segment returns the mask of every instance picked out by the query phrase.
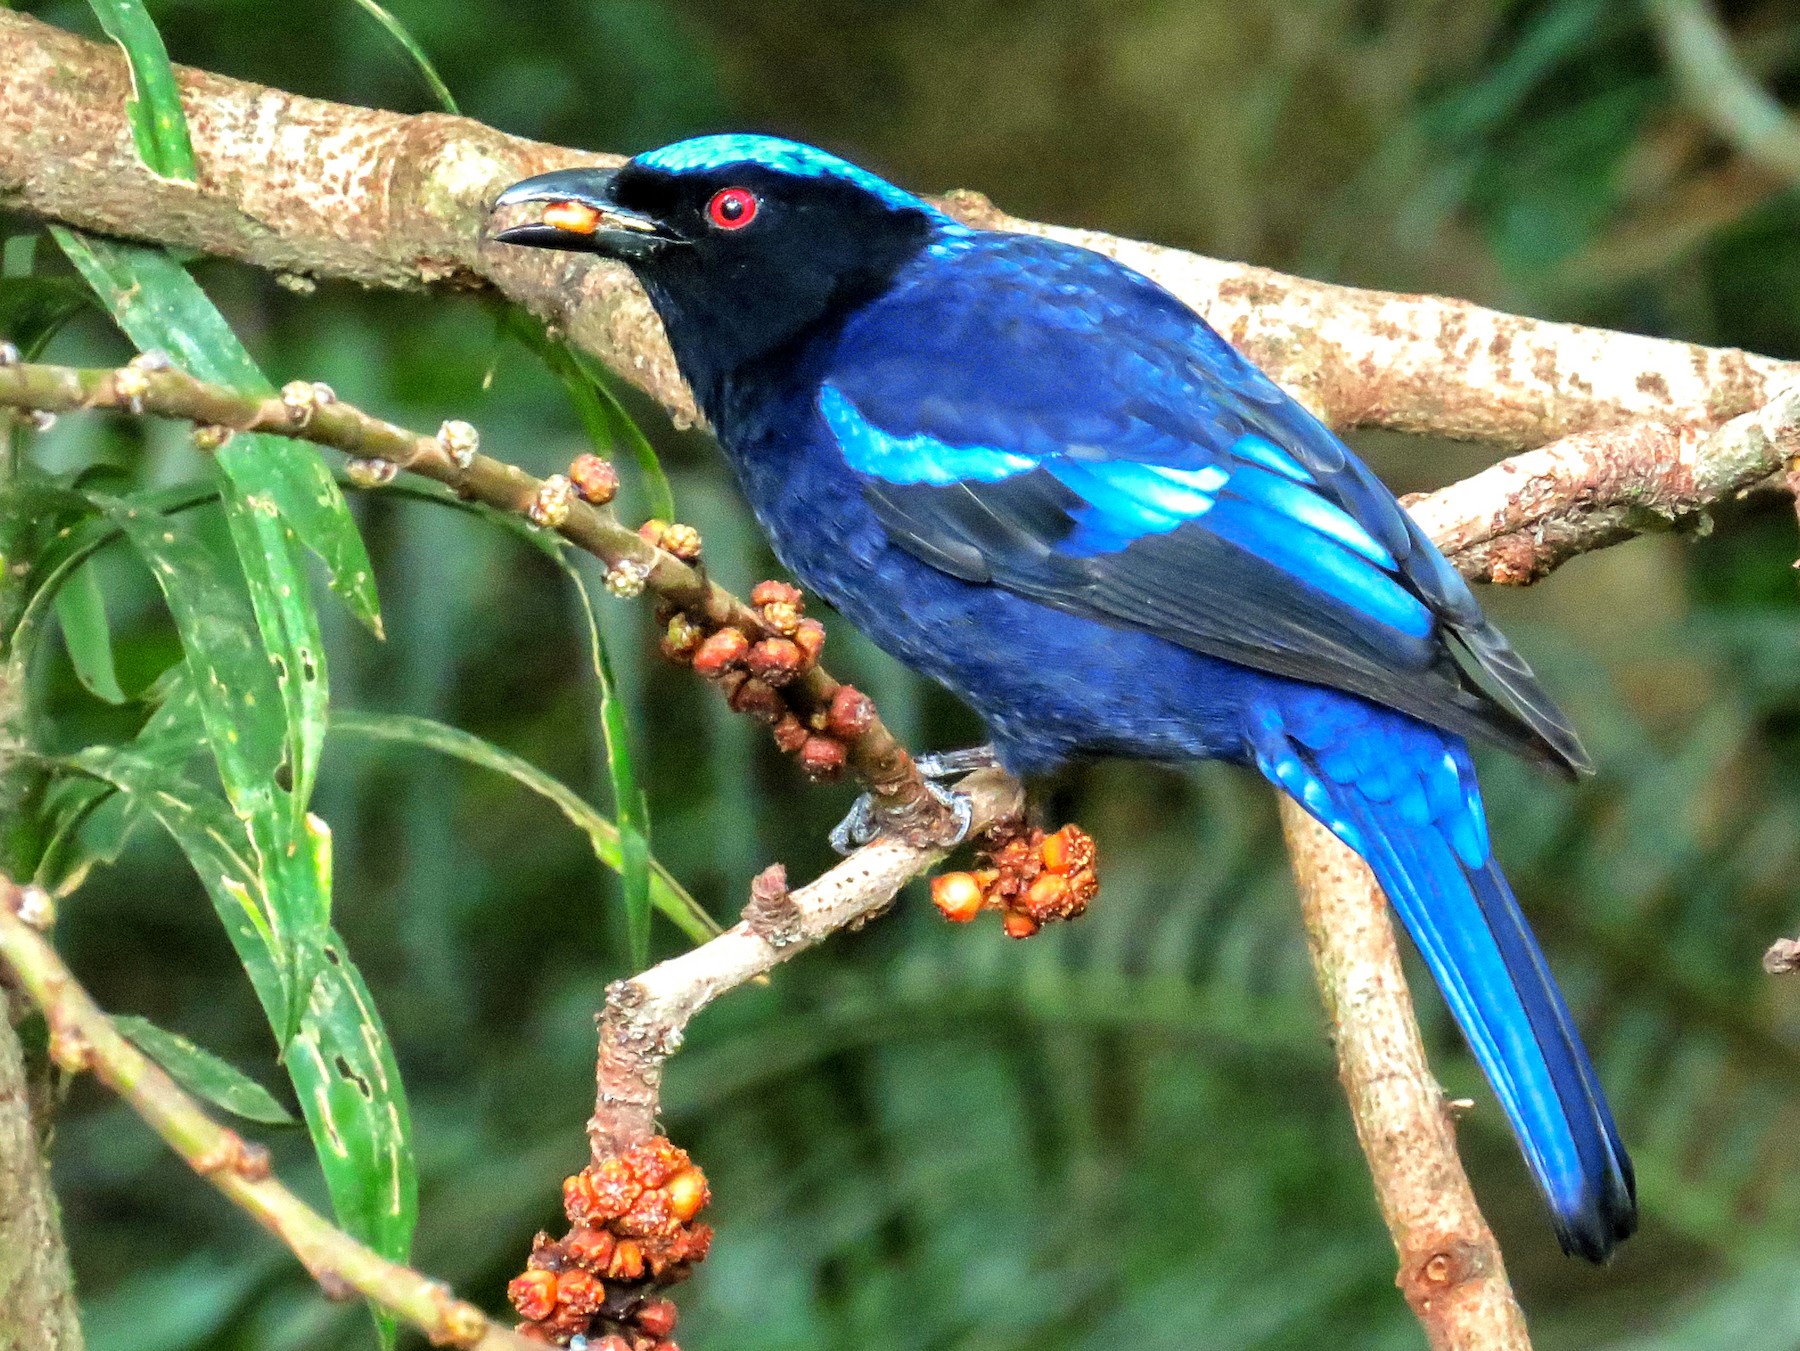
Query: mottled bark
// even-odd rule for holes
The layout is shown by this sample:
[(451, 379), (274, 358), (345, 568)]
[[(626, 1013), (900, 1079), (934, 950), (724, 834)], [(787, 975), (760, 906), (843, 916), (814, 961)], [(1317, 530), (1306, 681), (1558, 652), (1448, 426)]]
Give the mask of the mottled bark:
[[(642, 292), (617, 265), (481, 242), (485, 206), (503, 185), (546, 169), (616, 159), (525, 141), (463, 119), (434, 114), (411, 116), (328, 103), (184, 68), (179, 75), (201, 173), (199, 186), (159, 181), (139, 164), (121, 111), (130, 79), (118, 51), (0, 10), (0, 204), (87, 228), (193, 247), (275, 269), (387, 286), (490, 285), (565, 328), (571, 338), (656, 396), (678, 420), (693, 420), (694, 408)], [(1377, 426), (1521, 446), (1636, 419), (1715, 424), (1764, 404), (1777, 386), (1800, 377), (1800, 366), (1749, 354), (1503, 314), (1463, 301), (1335, 286), (1102, 234), (1033, 224), (1004, 216), (976, 193), (952, 193), (946, 204), (972, 223), (1045, 233), (1112, 255), (1156, 279), (1202, 312), (1270, 374), (1305, 395), (1336, 427)]]

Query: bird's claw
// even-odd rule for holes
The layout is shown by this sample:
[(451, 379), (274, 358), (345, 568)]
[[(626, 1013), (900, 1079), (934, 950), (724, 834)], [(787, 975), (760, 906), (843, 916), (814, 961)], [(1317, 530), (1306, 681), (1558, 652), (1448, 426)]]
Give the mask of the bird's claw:
[[(973, 804), (967, 796), (941, 785), (937, 780), (993, 767), (999, 763), (992, 747), (980, 746), (920, 757), (916, 762), (927, 792), (951, 817), (951, 830), (937, 834), (935, 842), (947, 847), (962, 843), (972, 830)], [(830, 831), (830, 842), (838, 853), (846, 855), (880, 837), (889, 824), (876, 797), (871, 793), (864, 793), (856, 800), (847, 816)]]

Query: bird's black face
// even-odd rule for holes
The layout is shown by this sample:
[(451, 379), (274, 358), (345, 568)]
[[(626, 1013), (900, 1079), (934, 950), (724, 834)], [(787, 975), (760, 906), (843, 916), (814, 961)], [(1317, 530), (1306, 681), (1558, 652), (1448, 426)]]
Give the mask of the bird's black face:
[[(512, 207), (532, 206), (521, 222), (499, 229), (493, 237), (507, 243), (593, 253), (625, 261), (641, 279), (663, 319), (678, 360), (710, 414), (714, 397), (734, 373), (830, 330), (846, 311), (881, 290), (899, 268), (929, 240), (937, 215), (922, 203), (845, 165), (846, 174), (786, 169), (748, 159), (661, 167), (654, 153), (617, 170), (568, 170), (532, 178), (507, 189), (495, 203), (496, 216), (513, 216)], [(712, 138), (760, 145), (760, 138)]]

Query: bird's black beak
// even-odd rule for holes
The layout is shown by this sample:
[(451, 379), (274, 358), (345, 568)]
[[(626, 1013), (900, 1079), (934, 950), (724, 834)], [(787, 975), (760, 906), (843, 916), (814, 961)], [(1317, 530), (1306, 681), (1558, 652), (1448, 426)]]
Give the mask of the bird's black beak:
[(533, 206), (539, 208), (517, 223), (493, 230), (489, 237), (500, 242), (530, 247), (595, 253), (628, 260), (639, 258), (681, 239), (652, 217), (617, 206), (611, 195), (617, 170), (580, 168), (552, 172), (527, 179), (506, 188), (493, 203), (489, 220), (516, 207)]

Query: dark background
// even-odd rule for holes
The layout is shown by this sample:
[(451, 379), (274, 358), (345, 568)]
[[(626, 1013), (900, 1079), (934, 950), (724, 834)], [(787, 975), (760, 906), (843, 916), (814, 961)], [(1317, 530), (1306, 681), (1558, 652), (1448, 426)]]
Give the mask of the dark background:
[[(1055, 805), (1100, 837), (1106, 889), (1085, 923), (1029, 943), (944, 926), (920, 899), (708, 1011), (669, 1073), (667, 1126), (712, 1176), (719, 1243), (682, 1300), (682, 1344), (703, 1349), (1417, 1347), (1332, 1068), (1267, 789), (1218, 766), (1179, 773), (1107, 765), (1071, 777)], [(1205, 0), (952, 2), (395, 0), (467, 112), (513, 133), (624, 152), (717, 128), (770, 130), (825, 144), (922, 191), (975, 186), (1018, 215), (1102, 228), (1348, 283), (1452, 293), (1504, 308), (1800, 357), (1800, 201), (1731, 157), (1679, 104), (1639, 7), (1616, 0)], [(1759, 953), (1800, 921), (1800, 649), (1791, 504), (1771, 495), (1724, 509), (1704, 540), (1654, 536), (1575, 563), (1532, 592), (1485, 597), (1584, 730), (1601, 771), (1574, 791), (1504, 761), (1484, 762), (1496, 842), (1592, 1044), (1639, 1168), (1644, 1230), (1604, 1272), (1560, 1258), (1502, 1121), (1432, 992), (1420, 1010), (1446, 1088), (1479, 1099), (1460, 1136), (1543, 1350), (1800, 1347), (1800, 981), (1764, 977)], [(417, 754), (333, 741), (316, 805), (336, 833), (337, 918), (387, 1017), (411, 1093), (424, 1188), (417, 1262), (492, 1309), (585, 1150), (594, 1009), (624, 964), (615, 882), (552, 810), (505, 780)], [(432, 714), (493, 738), (606, 801), (592, 682), (567, 582), (537, 554), (471, 519), (413, 502), (356, 502), (379, 568), (388, 642), (328, 611), (333, 696), (344, 705)], [(289, 1257), (176, 1163), (136, 1119), (83, 1083), (57, 1129), (56, 1172), (96, 1351), (367, 1345), (360, 1309), (326, 1304)], [(561, 392), (475, 300), (373, 293), (330, 283), (298, 296), (253, 271), (210, 262), (198, 271), (273, 379), (320, 378), (368, 409), (419, 427), (466, 416), (494, 454), (549, 473), (586, 446)], [(813, 874), (849, 791), (812, 788), (693, 680), (652, 660), (646, 608), (607, 603), (605, 621), (630, 694), (660, 857), (723, 917), (768, 860)], [(147, 835), (67, 906), (60, 940), (105, 1004), (180, 1029), (287, 1093), (263, 1020), (202, 893), (172, 847)], [(408, 110), (429, 106), (412, 66), (349, 0), (167, 0), (152, 7), (176, 60), (325, 97)], [(639, 405), (718, 575), (739, 588), (774, 568), (710, 446)], [(835, 624), (828, 655), (918, 748), (973, 740), (970, 718)], [(52, 466), (107, 459), (157, 483), (199, 472), (181, 429), (68, 419), (42, 449)], [(126, 687), (142, 687), (178, 653), (153, 591), (119, 558), (107, 587)], [(1740, 47), (1759, 79), (1800, 102), (1800, 5), (1729, 6)], [(1491, 451), (1389, 437), (1360, 443), (1399, 491), (1441, 485), (1493, 457)], [(71, 741), (122, 731), (55, 657), (39, 669), (40, 694)], [(93, 319), (58, 340), (54, 360), (119, 360), (120, 341)], [(269, 1131), (285, 1176), (320, 1196), (306, 1138)], [(90, 32), (82, 5), (24, 6)]]

